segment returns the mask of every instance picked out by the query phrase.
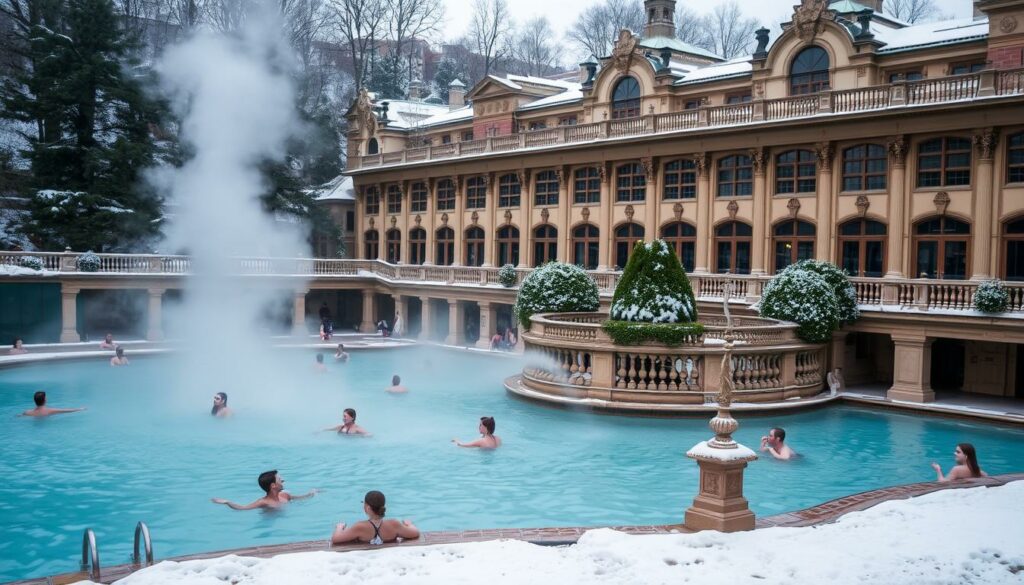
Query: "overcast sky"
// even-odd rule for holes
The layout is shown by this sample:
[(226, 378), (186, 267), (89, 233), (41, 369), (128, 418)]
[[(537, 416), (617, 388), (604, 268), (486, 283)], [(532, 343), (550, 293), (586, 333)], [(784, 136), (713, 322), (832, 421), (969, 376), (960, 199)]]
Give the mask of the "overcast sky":
[[(581, 11), (596, 3), (600, 0), (508, 0), (511, 12), (516, 21), (525, 21), (537, 15), (546, 14), (556, 33), (560, 36), (571, 26)], [(772, 29), (779, 21), (788, 20), (793, 11), (793, 6), (799, 4), (800, 0), (737, 0), (747, 13)], [(473, 9), (474, 0), (444, 0), (446, 8), (446, 25), (443, 30), (443, 37), (448, 38), (462, 37), (468, 27)], [(959, 18), (970, 16), (972, 12), (972, 0), (934, 0), (943, 13)], [(728, 0), (678, 0), (678, 4), (686, 4), (699, 13), (710, 12), (718, 5)]]

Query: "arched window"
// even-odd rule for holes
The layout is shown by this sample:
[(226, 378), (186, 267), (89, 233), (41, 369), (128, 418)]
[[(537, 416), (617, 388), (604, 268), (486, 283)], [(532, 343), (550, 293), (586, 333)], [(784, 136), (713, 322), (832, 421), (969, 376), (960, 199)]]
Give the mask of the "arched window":
[(597, 167), (587, 167), (576, 169), (574, 173), (573, 195), (573, 202), (577, 204), (586, 203), (600, 203), (600, 173)]
[(557, 205), (559, 194), (559, 182), (557, 173), (552, 170), (545, 170), (537, 173), (535, 179), (535, 186), (534, 190), (535, 198), (535, 205), (539, 206), (550, 205)]
[(616, 228), (615, 233), (616, 269), (620, 270), (624, 268), (633, 249), (636, 243), (643, 240), (645, 233), (644, 227), (635, 223), (627, 223)]
[(557, 256), (557, 239), (558, 231), (553, 225), (542, 225), (534, 229), (534, 253), (533, 266), (537, 267), (547, 262), (555, 261)]
[(616, 202), (631, 202), (644, 201), (646, 193), (646, 176), (645, 171), (639, 162), (634, 162), (621, 165), (616, 168)]
[(1007, 145), (1007, 183), (1013, 183), (1024, 182), (1024, 132), (1008, 136)]
[(841, 261), (841, 267), (847, 271), (851, 276), (880, 277), (885, 274), (885, 249), (887, 228), (885, 224), (876, 221), (865, 219), (855, 219), (839, 225), (839, 246)]
[(376, 230), (369, 230), (364, 233), (364, 259), (372, 260), (378, 258), (379, 252), (379, 232)]
[(1024, 216), (1004, 224), (1004, 233), (1003, 237), (1005, 242), (1004, 278), (1009, 281), (1024, 281)]
[(484, 263), (485, 243), (485, 235), (483, 229), (479, 227), (471, 227), (465, 231), (466, 261), (466, 266), (480, 266)]
[(408, 254), (409, 263), (415, 265), (421, 265), (425, 262), (426, 242), (426, 231), (422, 228), (415, 228), (409, 231), (409, 256)]
[(887, 188), (887, 152), (884, 146), (876, 144), (862, 144), (848, 148), (843, 151), (843, 176), (842, 191), (883, 190)]
[(688, 273), (694, 271), (695, 261), (695, 246), (697, 231), (695, 227), (690, 224), (683, 222), (676, 222), (664, 226), (661, 231), (661, 238), (674, 248), (676, 254), (684, 268)]
[(367, 188), (365, 196), (365, 209), (364, 207), (365, 214), (369, 216), (380, 214), (380, 193), (377, 187), (374, 186)]
[(410, 211), (414, 213), (426, 212), (428, 195), (427, 184), (424, 182), (415, 182), (411, 185), (410, 196)]
[(816, 158), (815, 153), (809, 150), (791, 150), (779, 154), (776, 158), (776, 194), (809, 193), (814, 193), (816, 189)]
[(819, 46), (811, 46), (799, 52), (792, 64), (790, 74), (790, 95), (798, 95), (815, 93), (829, 89), (829, 69), (830, 65), (828, 53)]
[(442, 266), (452, 265), (455, 259), (454, 246), (454, 230), (448, 227), (444, 227), (436, 230), (436, 245), (435, 264)]
[(917, 187), (937, 187), (970, 185), (971, 179), (971, 141), (965, 138), (953, 137), (931, 139), (920, 143), (918, 149), (918, 164)]
[(916, 224), (914, 232), (914, 248), (917, 261), (915, 274), (920, 277), (961, 280), (967, 276), (970, 235), (970, 224), (945, 217), (937, 217), (922, 221)]
[(476, 176), (468, 179), (466, 183), (466, 209), (483, 209), (486, 205), (486, 199), (487, 181), (485, 176)]
[(517, 173), (508, 173), (499, 177), (499, 207), (519, 207), (520, 203), (521, 185)]
[(503, 266), (506, 264), (511, 264), (515, 266), (519, 265), (519, 229), (513, 226), (504, 226), (497, 231), (497, 236), (496, 241), (498, 253), (497, 266)]
[(442, 179), (436, 184), (437, 211), (447, 211), (454, 210), (456, 199), (454, 182), (449, 179)]
[(638, 82), (632, 77), (625, 77), (616, 84), (612, 94), (612, 118), (615, 119), (636, 117), (640, 115), (640, 87)]
[(373, 155), (379, 153), (379, 147), (378, 142), (376, 138), (370, 138), (367, 145), (367, 155)]
[(732, 155), (720, 159), (718, 163), (717, 188), (718, 197), (741, 196), (747, 196), (752, 195), (753, 175), (753, 166), (751, 157), (747, 155)]
[(397, 229), (391, 229), (386, 232), (386, 259), (388, 263), (396, 264), (400, 262), (401, 258), (400, 252), (401, 248), (401, 232)]
[(573, 228), (573, 263), (588, 270), (595, 270), (599, 263), (598, 257), (599, 251), (599, 229), (595, 226), (591, 224), (583, 224)]
[(716, 269), (717, 273), (750, 274), (751, 243), (752, 239), (752, 228), (749, 224), (733, 221), (719, 225), (715, 231)]
[(663, 200), (692, 199), (696, 197), (697, 181), (697, 174), (696, 163), (691, 159), (673, 160), (664, 165), (663, 188)]
[(794, 219), (777, 223), (773, 231), (773, 247), (775, 251), (775, 272), (779, 272), (791, 264), (804, 260), (814, 258), (815, 226), (807, 222)]

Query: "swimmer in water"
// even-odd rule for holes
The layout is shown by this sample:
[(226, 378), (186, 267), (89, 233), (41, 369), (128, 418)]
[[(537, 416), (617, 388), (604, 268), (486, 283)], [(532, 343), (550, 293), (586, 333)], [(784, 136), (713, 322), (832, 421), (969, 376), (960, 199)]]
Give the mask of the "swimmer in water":
[(293, 496), (283, 490), (283, 480), (275, 469), (261, 473), (258, 478), (258, 484), (267, 494), (247, 505), (241, 505), (222, 498), (211, 498), (212, 503), (226, 505), (234, 510), (247, 510), (260, 508), (275, 509), (291, 501), (310, 498), (317, 494), (318, 490), (314, 489), (302, 496)]
[(341, 435), (359, 435), (367, 437), (372, 435), (362, 427), (356, 424), (356, 411), (350, 407), (343, 410), (343, 424), (325, 429), (323, 431), (334, 431)]
[(357, 522), (350, 527), (346, 527), (345, 523), (339, 523), (335, 528), (331, 537), (331, 545), (352, 542), (363, 542), (373, 545), (380, 545), (386, 542), (393, 542), (399, 539), (417, 539), (421, 533), (409, 520), (384, 520), (385, 510), (385, 496), (380, 491), (369, 491), (364, 497), (363, 505), (367, 520)]
[(954, 457), (956, 465), (951, 469), (949, 473), (944, 475), (940, 465), (934, 462), (931, 465), (937, 475), (936, 481), (941, 482), (946, 482), (954, 480), (983, 477), (987, 477), (988, 474), (981, 469), (977, 461), (976, 451), (974, 447), (971, 443), (959, 443), (954, 452)]
[(27, 411), (23, 412), (21, 416), (34, 417), (46, 417), (57, 414), (77, 412), (87, 410), (83, 407), (79, 408), (53, 408), (46, 406), (46, 393), (43, 391), (37, 391), (34, 395), (35, 408)]
[(775, 459), (784, 460), (788, 460), (797, 456), (797, 453), (784, 443), (786, 434), (783, 428), (775, 427), (770, 430), (768, 435), (761, 438), (761, 445), (760, 450), (770, 453)]
[(326, 367), (324, 363), (324, 356), (321, 352), (316, 355), (316, 361), (313, 367), (315, 372), (326, 372)]
[(338, 343), (336, 352), (334, 356), (335, 361), (346, 362), (350, 359), (350, 355), (345, 351), (343, 344)]
[(227, 417), (232, 415), (233, 413), (229, 407), (228, 409), (228, 397), (226, 393), (222, 392), (219, 392), (213, 396), (213, 405), (211, 411), (211, 415), (218, 417)]
[(115, 367), (128, 365), (129, 361), (125, 354), (124, 347), (118, 346), (115, 351), (115, 355), (110, 361), (110, 365)]
[(494, 435), (495, 425), (494, 417), (481, 417), (478, 429), (481, 435), (481, 438), (468, 443), (462, 443), (456, 438), (451, 441), (460, 447), (488, 449), (488, 450), (495, 449), (502, 444), (500, 437)]
[(107, 333), (104, 338), (99, 347), (104, 350), (109, 350), (116, 349), (117, 346), (115, 342), (111, 333)]
[(400, 376), (394, 375), (392, 379), (392, 385), (386, 389), (387, 392), (395, 394), (408, 392), (408, 388), (402, 385)]
[(11, 349), (8, 351), (8, 355), (20, 355), (28, 353), (28, 350), (24, 348), (23, 339), (19, 337), (14, 339)]

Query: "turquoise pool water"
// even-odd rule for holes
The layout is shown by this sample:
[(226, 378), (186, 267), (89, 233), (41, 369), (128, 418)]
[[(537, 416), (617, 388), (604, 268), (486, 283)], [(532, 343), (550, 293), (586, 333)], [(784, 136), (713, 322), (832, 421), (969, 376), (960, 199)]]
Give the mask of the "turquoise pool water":
[[(75, 570), (84, 527), (96, 530), (103, 565), (128, 562), (135, 523), (143, 519), (151, 528), (157, 558), (201, 551), (329, 537), (334, 522), (360, 519), (362, 494), (376, 488), (387, 494), (389, 516), (410, 518), (424, 530), (571, 525), (661, 524), (680, 521), (695, 492), (698, 466), (683, 455), (690, 446), (711, 436), (704, 420), (624, 417), (558, 410), (507, 396), (500, 382), (521, 367), (516, 360), (424, 349), (354, 353), (351, 362), (314, 375), (310, 353), (279, 353), (277, 368), (290, 374), (293, 383), (228, 391), (236, 417), (219, 421), (208, 415), (213, 389), (177, 389), (174, 358), (136, 359), (129, 368), (111, 369), (105, 360), (22, 367), (0, 371), (0, 512), (0, 581)], [(833, 408), (768, 418), (744, 417), (737, 439), (754, 448), (770, 425), (785, 426), (793, 446), (806, 456), (795, 462), (755, 461), (747, 470), (746, 493), (755, 512), (764, 515), (807, 507), (842, 495), (882, 486), (933, 479), (929, 461), (938, 460), (948, 469), (956, 441), (973, 441), (989, 474), (1022, 470), (1024, 431), (845, 407)], [(261, 495), (255, 480), (260, 471), (278, 468), (292, 494), (320, 487), (322, 494), (276, 512), (237, 512), (210, 502), (212, 496), (246, 503)], [(496, 452), (457, 449), (450, 438), (473, 439), (480, 415), (493, 415), (505, 445)], [(41, 420), (17, 418), (38, 388), (48, 390), (51, 406), (88, 406), (89, 411)], [(358, 409), (358, 421), (375, 435), (361, 440), (314, 431), (339, 422), (345, 406)], [(382, 390), (396, 371), (412, 391), (406, 395), (388, 395)]]

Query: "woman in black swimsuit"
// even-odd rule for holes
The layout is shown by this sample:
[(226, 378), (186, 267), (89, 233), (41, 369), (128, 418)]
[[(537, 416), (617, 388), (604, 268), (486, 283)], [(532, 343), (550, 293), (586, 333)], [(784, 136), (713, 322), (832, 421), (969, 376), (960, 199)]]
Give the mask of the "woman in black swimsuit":
[(414, 539), (419, 537), (420, 532), (409, 520), (384, 520), (385, 510), (385, 497), (380, 491), (369, 491), (364, 498), (364, 511), (369, 519), (357, 522), (350, 527), (346, 527), (345, 523), (339, 523), (332, 534), (331, 541), (332, 545), (353, 542), (365, 542), (375, 546), (388, 542), (393, 542), (399, 539)]
[(350, 435), (355, 435), (370, 436), (370, 433), (360, 426), (355, 423), (356, 417), (356, 411), (351, 408), (346, 408), (343, 412), (343, 424), (325, 429), (325, 431), (334, 431), (339, 434)]

